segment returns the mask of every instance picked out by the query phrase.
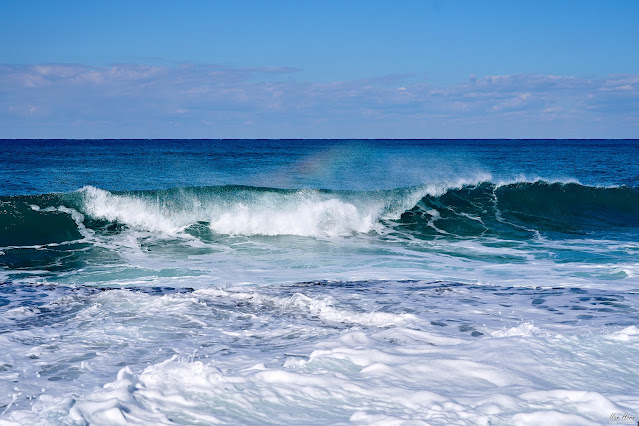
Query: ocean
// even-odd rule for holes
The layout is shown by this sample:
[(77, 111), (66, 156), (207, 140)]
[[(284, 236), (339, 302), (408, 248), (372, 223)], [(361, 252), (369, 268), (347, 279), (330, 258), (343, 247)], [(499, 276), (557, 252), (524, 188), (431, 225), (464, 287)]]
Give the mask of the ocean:
[(638, 424), (639, 404), (639, 140), (0, 140), (0, 424), (372, 424)]

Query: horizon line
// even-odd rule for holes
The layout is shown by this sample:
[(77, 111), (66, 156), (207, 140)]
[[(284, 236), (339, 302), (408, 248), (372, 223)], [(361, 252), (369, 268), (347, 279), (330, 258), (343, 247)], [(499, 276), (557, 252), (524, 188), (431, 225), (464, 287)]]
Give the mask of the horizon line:
[(541, 141), (545, 140), (552, 141), (639, 141), (639, 138), (0, 138), (0, 141), (240, 141), (244, 140), (259, 141)]

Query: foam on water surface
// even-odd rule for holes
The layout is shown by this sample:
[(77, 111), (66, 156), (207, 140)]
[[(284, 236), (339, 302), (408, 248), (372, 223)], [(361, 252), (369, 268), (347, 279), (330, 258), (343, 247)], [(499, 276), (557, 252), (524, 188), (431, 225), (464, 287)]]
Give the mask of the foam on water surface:
[[(451, 182), (379, 191), (288, 190), (237, 186), (209, 187), (115, 193), (89, 186), (75, 193), (7, 198), (6, 205), (10, 207), (0, 218), (12, 231), (5, 238), (0, 264), (8, 271), (7, 279), (18, 281), (40, 276), (61, 283), (100, 283), (127, 282), (137, 278), (152, 283), (157, 277), (206, 275), (218, 283), (290, 283), (309, 279), (308, 269), (312, 269), (312, 279), (448, 279), (468, 282), (527, 283), (533, 280), (535, 284), (606, 288), (613, 280), (618, 287), (636, 288), (637, 264), (633, 236), (637, 226), (631, 219), (639, 212), (638, 195), (634, 189), (582, 187), (575, 183), (520, 182), (503, 186), (460, 179)], [(549, 203), (551, 214), (537, 204), (544, 196), (577, 198), (580, 202)], [(24, 231), (15, 233), (16, 222)], [(584, 213), (585, 206), (596, 213)]]
[(558, 288), (520, 288), (464, 285), (450, 282), (366, 282), (318, 282), (279, 286), (246, 286), (192, 290), (167, 287), (118, 289), (3, 284), (3, 294), (13, 294), (13, 302), (3, 307), (1, 360), (6, 421), (47, 424), (70, 422), (105, 424), (253, 422), (298, 423), (314, 419), (319, 423), (415, 421), (465, 424), (528, 423), (543, 416), (562, 425), (574, 419), (584, 423), (604, 421), (612, 412), (635, 412), (639, 407), (635, 386), (639, 377), (624, 361), (638, 351), (639, 295), (601, 291)]
[[(599, 424), (639, 415), (636, 356), (639, 344), (639, 194), (637, 141), (104, 141), (20, 142), (0, 144), (0, 374), (0, 424), (347, 424)], [(24, 182), (10, 179), (28, 167)]]

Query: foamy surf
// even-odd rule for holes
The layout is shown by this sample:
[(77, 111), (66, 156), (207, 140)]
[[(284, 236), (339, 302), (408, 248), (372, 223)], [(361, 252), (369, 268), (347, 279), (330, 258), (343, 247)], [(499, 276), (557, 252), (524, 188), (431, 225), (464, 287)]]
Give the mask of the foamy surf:
[(255, 235), (344, 236), (381, 230), (380, 220), (399, 219), (400, 215), (414, 206), (425, 195), (438, 196), (451, 189), (459, 188), (469, 183), (462, 181), (452, 184), (423, 185), (419, 187), (385, 191), (359, 192), (308, 190), (280, 190), (272, 188), (232, 187), (202, 188), (185, 188), (170, 192), (114, 194), (94, 187), (85, 187), (79, 191), (83, 196), (82, 210), (94, 218), (119, 223), (136, 228), (173, 235), (198, 222), (206, 222), (213, 232), (221, 234), (250, 236)]
[[(637, 413), (639, 297), (638, 265), (639, 170), (630, 159), (639, 158), (635, 141), (360, 141), (351, 157), (348, 141), (21, 141), (0, 146), (0, 248), (0, 423), (35, 424), (264, 424), (539, 424), (598, 424)], [(27, 156), (28, 144), (45, 148), (49, 158)]]
[[(500, 287), (471, 287), (454, 283), (410, 282), (333, 282), (283, 286), (211, 288), (194, 291), (164, 289), (108, 290), (61, 288), (38, 311), (14, 313), (12, 331), (1, 335), (9, 357), (23, 370), (1, 389), (14, 398), (3, 418), (4, 423), (57, 424), (61, 422), (106, 424), (153, 423), (299, 423), (313, 419), (322, 423), (377, 423), (400, 422), (473, 424), (554, 422), (587, 424), (607, 421), (611, 413), (635, 412), (639, 407), (635, 399), (624, 397), (637, 381), (637, 374), (622, 367), (625, 358), (639, 349), (635, 326), (614, 326), (615, 332), (591, 332), (601, 325), (639, 319), (630, 304), (619, 303), (612, 311), (601, 311), (589, 301), (621, 299), (614, 293), (530, 289), (527, 294)], [(72, 315), (53, 324), (42, 323), (34, 336), (33, 317), (52, 309), (67, 309)], [(552, 316), (553, 309), (567, 303), (582, 307), (558, 324)], [(564, 323), (586, 313), (593, 315), (590, 323), (568, 327)], [(35, 288), (24, 294), (36, 301), (42, 289)], [(59, 383), (55, 379), (72, 373), (76, 381)], [(73, 342), (57, 349), (49, 342), (61, 340)], [(597, 382), (597, 392), (588, 389), (592, 380)], [(393, 302), (404, 299), (403, 307)], [(503, 312), (506, 304), (513, 312)]]
[(111, 282), (152, 281), (160, 277), (210, 275), (212, 282), (287, 283), (308, 280), (307, 269), (313, 268), (313, 279), (455, 279), (467, 282), (494, 282), (521, 285), (533, 277), (538, 285), (605, 287), (612, 281), (634, 288), (637, 268), (632, 236), (638, 227), (639, 195), (636, 189), (623, 187), (602, 188), (570, 183), (536, 181), (499, 184), (462, 180), (381, 191), (289, 190), (241, 186), (175, 188), (167, 190), (112, 192), (89, 186), (72, 193), (4, 198), (5, 211), (0, 213), (0, 222), (8, 231), (0, 235), (1, 263), (14, 271), (10, 279), (23, 280), (49, 267), (64, 269), (73, 264), (90, 273), (78, 278), (77, 270), (56, 276), (59, 282)]

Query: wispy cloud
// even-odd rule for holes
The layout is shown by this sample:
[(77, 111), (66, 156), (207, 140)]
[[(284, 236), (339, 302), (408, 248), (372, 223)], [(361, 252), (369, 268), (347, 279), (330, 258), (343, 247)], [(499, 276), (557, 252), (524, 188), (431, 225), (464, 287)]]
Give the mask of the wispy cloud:
[(68, 64), (43, 64), (23, 66), (0, 65), (0, 137), (297, 137), (639, 137), (639, 75), (616, 75), (600, 78), (532, 74), (471, 77), (468, 81), (446, 87), (435, 87), (413, 75), (384, 76), (374, 79), (320, 83), (299, 79), (296, 68), (233, 68), (211, 65), (160, 66), (125, 64), (102, 67)]

